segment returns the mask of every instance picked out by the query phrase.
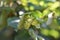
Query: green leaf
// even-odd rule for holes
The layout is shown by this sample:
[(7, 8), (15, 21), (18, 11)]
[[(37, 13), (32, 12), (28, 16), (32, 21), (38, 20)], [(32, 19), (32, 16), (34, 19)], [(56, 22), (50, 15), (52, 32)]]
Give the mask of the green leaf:
[(23, 0), (25, 1), (21, 0), (21, 2), (23, 6), (27, 6), (27, 0)]
[(38, 5), (38, 0), (30, 0), (31, 3), (35, 5)]
[(59, 36), (59, 35), (58, 31), (52, 29), (52, 30), (49, 31), (49, 35), (55, 38), (58, 38)]
[(50, 10), (55, 10), (58, 6), (59, 8), (59, 2), (57, 2), (53, 3), (50, 7)]
[(49, 34), (49, 30), (47, 29), (42, 29), (41, 32), (43, 35), (48, 36)]
[(30, 8), (30, 10), (34, 10), (34, 6), (30, 6), (29, 10)]
[(32, 16), (34, 16), (36, 18), (42, 18), (43, 14), (39, 11), (34, 11), (33, 13), (32, 11)]
[(60, 16), (60, 7), (59, 7), (55, 9), (56, 16)]
[(49, 13), (50, 12), (49, 9), (45, 9), (43, 12), (43, 16), (47, 16)]

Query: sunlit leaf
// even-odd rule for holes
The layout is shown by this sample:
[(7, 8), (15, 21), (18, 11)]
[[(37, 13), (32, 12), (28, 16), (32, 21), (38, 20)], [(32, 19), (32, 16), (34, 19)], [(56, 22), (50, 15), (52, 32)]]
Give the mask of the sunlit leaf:
[(26, 6), (27, 4), (27, 0), (21, 0), (22, 5)]
[(42, 29), (41, 32), (43, 35), (48, 36), (49, 34), (48, 35), (49, 31), (48, 29)]
[(38, 5), (38, 1), (36, 0), (30, 0), (30, 2), (36, 5)]
[(59, 36), (59, 35), (58, 31), (54, 30), (50, 30), (49, 35), (50, 35), (55, 38), (58, 38)]
[(30, 6), (30, 10), (34, 10), (34, 7), (32, 6)]
[(56, 16), (60, 16), (60, 7), (59, 7), (55, 9)]
[(52, 10), (57, 9), (55, 8), (59, 7), (59, 2), (55, 2), (55, 4), (54, 2), (50, 8)]
[(27, 12), (28, 10), (30, 9), (26, 6), (24, 7)]
[(48, 15), (50, 11), (48, 10), (50, 9), (45, 9), (43, 12), (43, 13), (44, 16)]
[(39, 5), (44, 6), (44, 1), (40, 1), (39, 4)]
[(27, 14), (24, 14), (24, 15), (19, 23), (18, 28), (19, 29), (29, 29), (32, 22), (34, 18)]
[(50, 5), (51, 7), (53, 3), (49, 2), (47, 5), (50, 7)]
[(42, 18), (43, 15), (42, 14), (40, 11), (34, 11), (36, 12), (32, 12), (32, 16), (34, 16), (36, 18)]

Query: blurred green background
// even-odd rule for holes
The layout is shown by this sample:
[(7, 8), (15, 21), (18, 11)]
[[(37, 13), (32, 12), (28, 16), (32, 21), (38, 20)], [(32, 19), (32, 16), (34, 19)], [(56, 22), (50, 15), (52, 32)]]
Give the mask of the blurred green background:
[[(39, 40), (43, 40), (43, 38), (46, 40), (60, 40), (60, 0), (0, 0), (0, 34), (1, 32), (4, 34), (1, 35), (5, 36), (6, 35), (4, 30), (3, 32), (2, 31), (4, 28), (5, 28), (9, 30), (11, 30), (6, 32), (8, 35), (13, 35), (12, 34), (13, 33), (15, 34), (15, 35), (15, 36), (11, 38), (15, 38), (13, 39), (9, 39), (8, 37), (8, 40)], [(54, 13), (51, 17), (50, 15), (51, 19), (49, 19), (49, 13), (52, 13), (50, 12)], [(30, 32), (29, 32), (30, 28), (32, 28), (31, 31), (32, 29), (35, 30)], [(9, 29), (9, 27), (12, 27), (14, 29)], [(49, 25), (45, 23), (47, 23), (47, 20), (49, 24), (50, 23)], [(16, 32), (16, 34), (14, 32), (12, 32), (11, 31), (14, 31)], [(12, 33), (10, 34), (7, 32), (11, 32)], [(36, 34), (33, 34), (33, 31), (34, 33), (37, 32)], [(14, 20), (19, 20), (17, 22)], [(38, 38), (39, 35), (41, 37)], [(52, 23), (51, 21), (52, 19)], [(36, 36), (37, 34), (38, 36)], [(34, 37), (35, 35), (36, 37)], [(35, 38), (37, 37), (37, 39)], [(2, 39), (0, 38), (2, 40), (4, 39)], [(23, 17), (20, 17), (21, 16)]]

